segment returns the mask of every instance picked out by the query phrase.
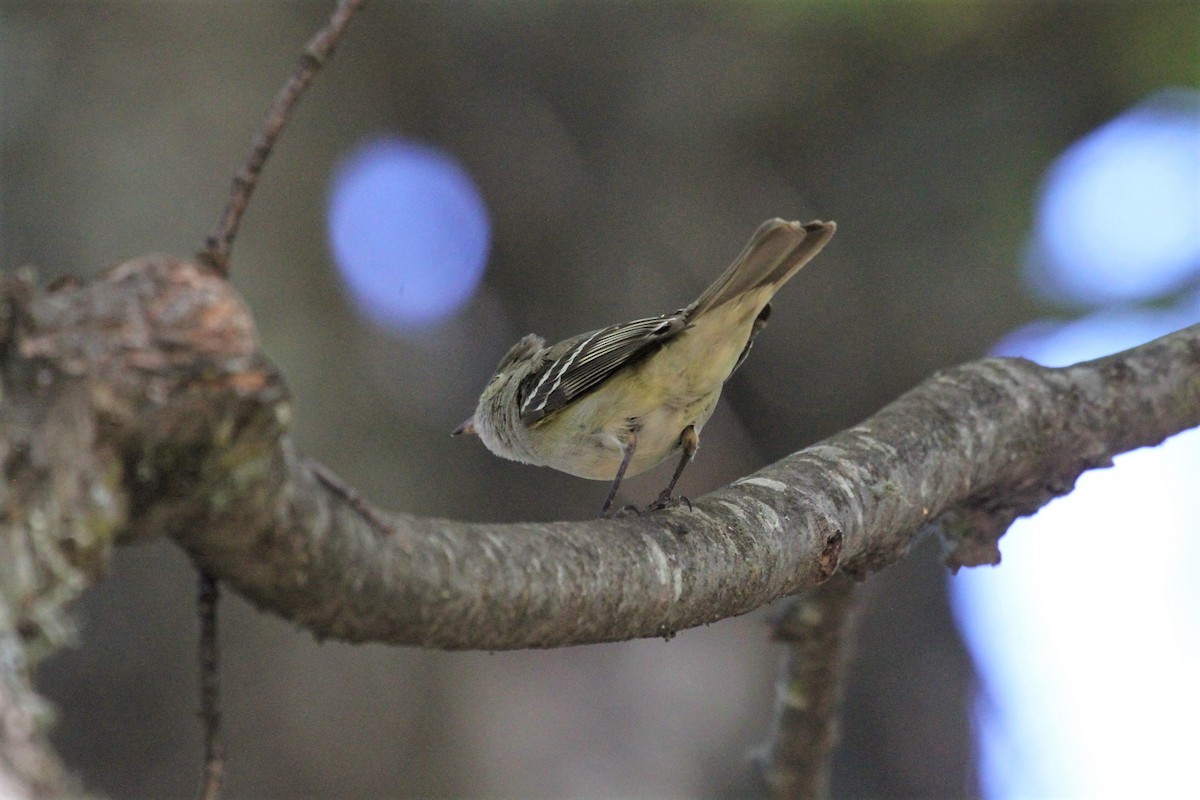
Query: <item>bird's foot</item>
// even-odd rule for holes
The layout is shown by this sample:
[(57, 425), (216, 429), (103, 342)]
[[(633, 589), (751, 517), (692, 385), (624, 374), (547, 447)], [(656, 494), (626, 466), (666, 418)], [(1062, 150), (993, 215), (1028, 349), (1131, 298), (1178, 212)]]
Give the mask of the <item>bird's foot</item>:
[(646, 510), (648, 513), (672, 508), (676, 508), (682, 505), (686, 505), (689, 511), (693, 509), (692, 502), (684, 495), (672, 496), (669, 491), (663, 491), (654, 502), (649, 505)]

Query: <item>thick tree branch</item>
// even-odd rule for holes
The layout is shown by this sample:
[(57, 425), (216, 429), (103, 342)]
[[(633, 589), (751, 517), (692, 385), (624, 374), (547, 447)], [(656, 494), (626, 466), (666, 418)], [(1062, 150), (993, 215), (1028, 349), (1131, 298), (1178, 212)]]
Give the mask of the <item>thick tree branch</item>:
[(66, 609), (106, 566), (117, 527), (129, 518), (118, 485), (122, 471), (112, 449), (100, 443), (94, 410), (80, 380), (26, 356), (13, 332), (34, 323), (23, 313), (31, 307), (33, 292), (27, 280), (0, 276), (0, 468), (4, 473), (0, 485), (0, 666), (0, 797), (13, 798), (61, 797), (72, 789), (64, 768), (49, 747), (44, 730), (53, 712), (32, 689), (31, 675), (41, 657), (71, 641), (75, 632)]
[[(280, 378), (260, 354), (249, 314), (226, 282), (196, 264), (158, 257), (127, 263), (92, 285), (43, 294), (10, 280), (4, 369), (8, 391), (5, 466), (11, 476), (47, 481), (12, 444), (28, 439), (28, 420), (45, 419), (41, 449), (73, 454), (68, 473), (107, 492), (52, 493), (53, 517), (62, 532), (96, 529), (107, 533), (88, 550), (72, 544), (75, 559), (103, 563), (105, 542), (169, 534), (205, 569), (260, 605), (308, 627), (316, 636), (455, 649), (545, 647), (658, 635), (748, 612), (782, 596), (814, 588), (840, 569), (858, 577), (897, 560), (935, 520), (945, 529), (953, 565), (996, 562), (996, 541), (1013, 519), (1070, 490), (1080, 472), (1200, 423), (1200, 325), (1117, 355), (1063, 369), (1046, 369), (1023, 360), (987, 359), (940, 372), (861, 424), (683, 507), (635, 519), (512, 525), (475, 524), (378, 512), (300, 456), (286, 432), (290, 409)], [(8, 505), (10, 524), (32, 537), (37, 505)], [(52, 412), (64, 403), (73, 409), (68, 416)]]

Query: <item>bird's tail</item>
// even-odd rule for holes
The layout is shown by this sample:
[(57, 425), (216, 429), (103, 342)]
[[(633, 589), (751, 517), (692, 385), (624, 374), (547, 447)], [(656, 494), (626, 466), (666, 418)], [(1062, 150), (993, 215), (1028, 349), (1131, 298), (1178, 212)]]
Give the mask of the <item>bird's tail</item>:
[(740, 254), (727, 269), (696, 301), (689, 310), (692, 317), (766, 286), (772, 287), (770, 293), (763, 299), (764, 303), (788, 280), (826, 245), (836, 230), (836, 223), (817, 221), (802, 224), (774, 218), (763, 223)]

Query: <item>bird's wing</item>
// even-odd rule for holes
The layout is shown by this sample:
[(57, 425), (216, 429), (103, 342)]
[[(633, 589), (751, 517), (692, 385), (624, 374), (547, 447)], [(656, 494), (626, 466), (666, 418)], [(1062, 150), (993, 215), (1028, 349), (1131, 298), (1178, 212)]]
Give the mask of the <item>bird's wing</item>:
[(681, 331), (688, 324), (683, 311), (671, 314), (636, 320), (580, 335), (555, 346), (540, 369), (525, 379), (521, 405), (521, 419), (527, 426), (560, 409), (578, 397), (595, 388), (613, 373), (652, 350)]

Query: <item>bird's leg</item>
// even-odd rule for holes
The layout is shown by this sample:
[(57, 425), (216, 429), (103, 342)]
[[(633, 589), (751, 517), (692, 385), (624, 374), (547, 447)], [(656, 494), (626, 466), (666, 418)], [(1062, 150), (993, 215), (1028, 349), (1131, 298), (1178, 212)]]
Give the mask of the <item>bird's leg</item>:
[[(649, 510), (657, 510), (674, 505), (676, 501), (672, 494), (677, 482), (697, 451), (699, 442), (697, 434), (693, 425), (688, 425), (682, 432), (679, 439), (682, 452), (680, 460), (668, 485), (660, 494), (656, 501), (652, 503)], [(679, 499), (691, 506), (690, 502), (685, 498)]]
[(637, 431), (629, 431), (628, 439), (624, 444), (624, 450), (621, 462), (601, 510), (601, 516), (607, 515), (616, 496), (619, 486), (636, 450), (637, 440)]

